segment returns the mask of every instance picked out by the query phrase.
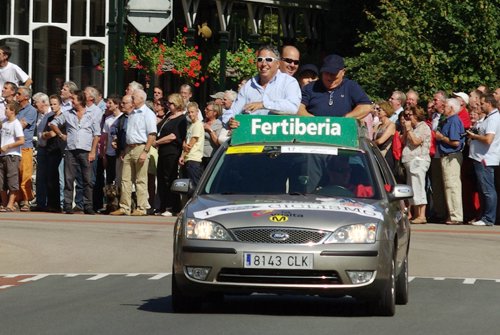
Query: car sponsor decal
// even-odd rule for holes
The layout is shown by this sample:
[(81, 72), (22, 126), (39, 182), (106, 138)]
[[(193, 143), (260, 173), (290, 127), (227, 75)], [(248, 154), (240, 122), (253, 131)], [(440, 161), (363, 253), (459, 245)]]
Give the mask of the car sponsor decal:
[(282, 145), (281, 148), (281, 152), (284, 153), (300, 153), (315, 154), (334, 155), (338, 155), (338, 148), (334, 147), (314, 146), (299, 146), (295, 145), (293, 146), (287, 145)]
[(288, 217), (284, 215), (276, 214), (269, 217), (269, 220), (273, 222), (279, 223), (288, 221)]
[(384, 218), (383, 217), (382, 213), (373, 206), (350, 199), (343, 199), (335, 201), (323, 199), (316, 199), (322, 201), (321, 203), (305, 203), (299, 202), (293, 203), (263, 203), (251, 205), (233, 205), (213, 207), (200, 211), (194, 212), (194, 217), (200, 219), (207, 219), (221, 215), (248, 212), (255, 212), (251, 215), (256, 217), (255, 213), (271, 210), (284, 211), (296, 210), (305, 211), (321, 211), (342, 212), (356, 214), (362, 216), (380, 219)]
[(262, 153), (264, 149), (264, 145), (247, 145), (245, 146), (229, 147), (226, 152), (226, 154), (239, 154), (258, 153)]

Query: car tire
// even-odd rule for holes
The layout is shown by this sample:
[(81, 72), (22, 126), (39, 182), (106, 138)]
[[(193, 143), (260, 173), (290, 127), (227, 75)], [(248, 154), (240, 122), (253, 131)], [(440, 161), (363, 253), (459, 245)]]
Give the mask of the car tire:
[(374, 315), (383, 316), (393, 316), (395, 313), (396, 289), (395, 266), (395, 260), (393, 256), (391, 263), (391, 266), (389, 276), (377, 300), (372, 301), (370, 305), (371, 311)]
[(174, 313), (193, 313), (201, 311), (202, 305), (202, 299), (198, 297), (188, 296), (184, 294), (180, 291), (176, 282), (175, 273), (172, 277), (171, 296), (171, 303), (172, 309)]
[(409, 293), (408, 272), (408, 255), (406, 255), (404, 262), (403, 260), (402, 268), (399, 275), (397, 276), (396, 285), (396, 304), (401, 305), (406, 305), (408, 302)]

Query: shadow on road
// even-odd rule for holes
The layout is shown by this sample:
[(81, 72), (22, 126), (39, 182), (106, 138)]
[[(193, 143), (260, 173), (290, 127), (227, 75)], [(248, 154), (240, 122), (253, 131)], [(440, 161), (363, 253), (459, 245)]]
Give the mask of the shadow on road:
[(137, 308), (142, 311), (157, 313), (173, 313), (173, 311), (171, 307), (171, 296), (167, 296), (167, 297), (158, 298), (154, 298), (147, 300), (144, 301), (146, 302)]
[[(239, 296), (226, 296), (220, 301), (203, 303), (202, 314), (237, 314), (252, 315), (291, 316), (323, 316), (330, 317), (334, 316), (345, 317), (349, 317), (372, 316), (366, 304), (349, 297), (339, 298), (332, 298), (312, 296), (272, 295), (263, 295)], [(171, 296), (149, 299), (142, 305), (138, 309), (142, 311), (158, 313), (174, 313), (171, 307)]]

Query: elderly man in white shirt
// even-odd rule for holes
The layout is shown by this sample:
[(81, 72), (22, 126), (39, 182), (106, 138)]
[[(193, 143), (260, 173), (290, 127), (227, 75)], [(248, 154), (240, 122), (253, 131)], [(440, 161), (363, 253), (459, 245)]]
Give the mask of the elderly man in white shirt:
[[(150, 149), (156, 139), (156, 134), (157, 130), (155, 113), (145, 105), (147, 94), (142, 90), (136, 89), (132, 95), (132, 99), (135, 109), (129, 116), (126, 131), (126, 143), (127, 145), (123, 159), (121, 187), (120, 208), (109, 214), (114, 215), (125, 215), (142, 216), (147, 215), (147, 211), (150, 207), (148, 200), (148, 174), (147, 176)], [(132, 192), (132, 185), (135, 181), (137, 200), (137, 208), (131, 214)]]

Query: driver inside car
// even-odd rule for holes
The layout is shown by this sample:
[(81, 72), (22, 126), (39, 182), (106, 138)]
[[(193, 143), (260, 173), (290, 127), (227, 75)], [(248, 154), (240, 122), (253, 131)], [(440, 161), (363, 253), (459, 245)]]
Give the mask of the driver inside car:
[(319, 187), (315, 193), (332, 196), (353, 196), (363, 198), (368, 198), (373, 197), (373, 190), (372, 186), (359, 183), (353, 183), (351, 176), (352, 168), (349, 162), (349, 158), (344, 156), (334, 156), (329, 161), (326, 167), (327, 171), (328, 180), (325, 186)]

